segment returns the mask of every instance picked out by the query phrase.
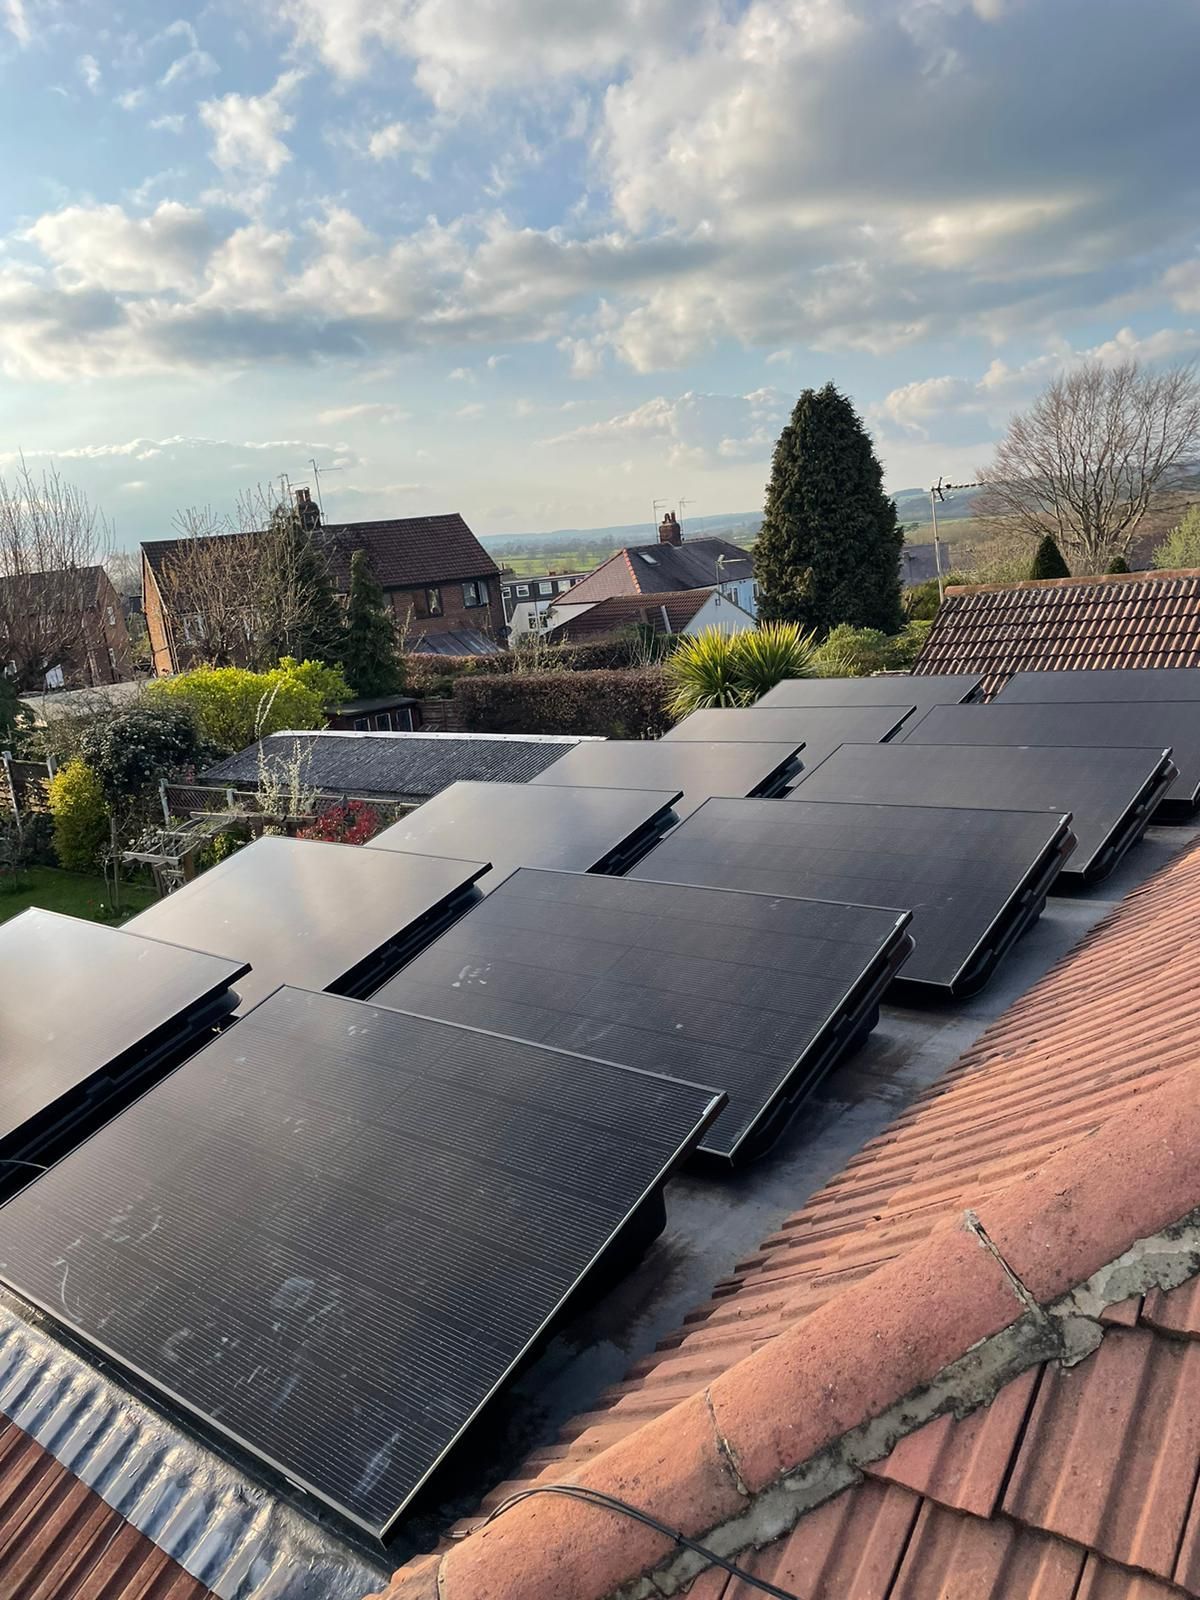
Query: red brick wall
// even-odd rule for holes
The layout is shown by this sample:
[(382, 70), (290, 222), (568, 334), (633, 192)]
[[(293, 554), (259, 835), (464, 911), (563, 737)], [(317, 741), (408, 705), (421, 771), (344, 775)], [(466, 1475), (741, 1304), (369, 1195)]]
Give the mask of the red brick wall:
[[(500, 583), (498, 577), (481, 577), (477, 582), (486, 589), (488, 599), (485, 605), (467, 606), (463, 601), (463, 582), (457, 581), (415, 588), (392, 589), (387, 592), (399, 626), (410, 645), (421, 635), (451, 632), (469, 629), (500, 638), (504, 622)], [(439, 589), (442, 613), (437, 616), (429, 615), (426, 605), (426, 591), (430, 587)]]

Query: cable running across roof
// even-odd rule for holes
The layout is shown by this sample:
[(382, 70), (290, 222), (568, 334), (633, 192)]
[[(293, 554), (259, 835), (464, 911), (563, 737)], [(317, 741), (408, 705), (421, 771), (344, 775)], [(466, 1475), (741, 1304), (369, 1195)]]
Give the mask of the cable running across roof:
[[(800, 1600), (799, 1596), (758, 1577), (647, 1513), (614, 1496), (579, 1485), (559, 1484), (533, 1486), (516, 1492), (492, 1511), (472, 1532), (486, 1526), (520, 1502), (537, 1494), (556, 1494), (590, 1503), (626, 1516), (647, 1526), (753, 1589), (777, 1600)], [(465, 1532), (457, 1537), (468, 1537)]]

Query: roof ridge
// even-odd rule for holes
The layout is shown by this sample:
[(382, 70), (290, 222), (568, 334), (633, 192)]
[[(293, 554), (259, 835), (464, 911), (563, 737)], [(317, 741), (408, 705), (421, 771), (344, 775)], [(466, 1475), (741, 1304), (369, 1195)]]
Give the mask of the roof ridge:
[[(1187, 1156), (1200, 1138), (1200, 1102), (1186, 1056), (1167, 1075), (1146, 1070), (1125, 1100), (1080, 1098), (1078, 1115), (1047, 1128), (1046, 1139), (969, 1164), (958, 1183), (926, 1195), (928, 1175), (865, 1195), (859, 1208), (882, 1213), (880, 1231), (846, 1238), (846, 1252), (813, 1263), (835, 1289), (821, 1301), (766, 1243), (757, 1257), (769, 1274), (757, 1293), (770, 1319), (729, 1298), (713, 1298), (707, 1319), (685, 1325), (674, 1350), (676, 1404), (582, 1461), (569, 1457), (558, 1469), (564, 1481), (617, 1496), (727, 1555), (769, 1543), (937, 1415), (962, 1415), (989, 1402), (1004, 1384), (1050, 1359), (1070, 1366), (1096, 1350), (1109, 1328), (1109, 1309), (1140, 1293), (1174, 1288), (1194, 1277), (1200, 1260), (1200, 1197)], [(569, 1594), (573, 1600), (637, 1600), (677, 1592), (703, 1565), (646, 1528), (581, 1502), (541, 1495), (522, 1501), (436, 1558), (397, 1573), (388, 1600), (543, 1600)], [(1162, 870), (1125, 912), (1116, 907), (1101, 927), (1123, 950), (1145, 938), (1145, 898), (1155, 892), (1169, 913), (1186, 913), (1196, 898), (1200, 847), (1191, 848)], [(716, 1335), (718, 1346), (741, 1358), (716, 1377), (702, 1347)], [(1004, 1014), (991, 1026), (998, 1064), (1013, 1065)], [(1098, 927), (1073, 953), (1090, 966), (1096, 959)], [(1085, 1046), (1079, 1062), (1061, 1061), (1062, 1070), (1094, 1074), (1095, 1063)], [(608, 1443), (602, 1416), (584, 1415), (598, 1445)], [(837, 1179), (806, 1206), (837, 1204)], [(803, 1211), (782, 1243), (804, 1246)], [(551, 1486), (556, 1459), (550, 1454), (534, 1481)], [(1011, 1013), (1036, 1005), (1040, 984)]]
[(1153, 582), (1175, 580), (1182, 578), (1200, 578), (1200, 568), (1162, 570), (1144, 570), (1126, 573), (1110, 573), (1049, 579), (1027, 579), (1004, 583), (976, 585), (960, 584), (945, 586), (945, 596), (958, 596), (1078, 587), (1086, 585), (1116, 585), (1140, 582)]

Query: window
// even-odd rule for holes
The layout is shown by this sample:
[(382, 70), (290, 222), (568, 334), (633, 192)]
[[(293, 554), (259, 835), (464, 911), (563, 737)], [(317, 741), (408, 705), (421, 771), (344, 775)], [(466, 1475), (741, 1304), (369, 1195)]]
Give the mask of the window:
[(44, 684), (46, 689), (61, 689), (64, 685), (64, 674), (61, 666), (54, 666), (45, 675)]
[(538, 591), (540, 596), (551, 596), (554, 592), (554, 586), (552, 582), (548, 581), (542, 581), (538, 583)]
[(431, 617), (442, 616), (443, 610), (440, 588), (432, 587), (424, 590), (425, 606), (425, 614)]
[(523, 599), (528, 599), (530, 592), (530, 586), (527, 584), (518, 584), (515, 591), (518, 598)]
[(472, 608), (487, 604), (487, 598), (486, 586), (480, 581), (466, 581), (462, 586), (463, 603), (465, 607)]
[(392, 721), (390, 713), (386, 712), (378, 713), (375, 719), (375, 727), (376, 731), (391, 731), (392, 727)]
[(108, 627), (115, 627), (116, 623), (116, 617), (114, 607), (109, 604), (106, 608), (106, 616)]
[(557, 588), (559, 593), (565, 592), (571, 588), (574, 580), (569, 579), (561, 579), (557, 580)]
[(367, 717), (359, 717), (354, 719), (354, 727), (355, 731), (369, 731), (370, 725), (370, 719)]

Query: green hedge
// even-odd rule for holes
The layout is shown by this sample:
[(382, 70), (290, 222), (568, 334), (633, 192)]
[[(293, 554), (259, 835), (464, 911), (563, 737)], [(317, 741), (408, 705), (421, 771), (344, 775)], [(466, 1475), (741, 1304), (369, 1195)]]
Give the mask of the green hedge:
[(488, 656), (442, 656), (420, 653), (404, 657), (405, 691), (419, 698), (453, 694), (460, 679), (483, 676), (623, 669), (642, 665), (645, 658), (645, 647), (637, 636), (631, 633), (584, 644), (567, 644), (537, 648), (525, 646)]
[(585, 734), (631, 739), (659, 737), (672, 723), (667, 708), (667, 691), (661, 667), (569, 671), (464, 676), (454, 688), (467, 732)]

